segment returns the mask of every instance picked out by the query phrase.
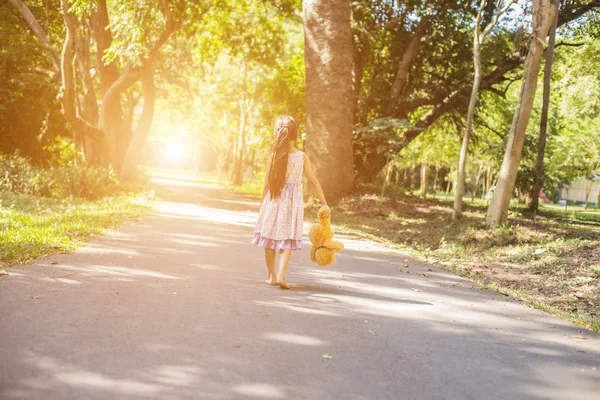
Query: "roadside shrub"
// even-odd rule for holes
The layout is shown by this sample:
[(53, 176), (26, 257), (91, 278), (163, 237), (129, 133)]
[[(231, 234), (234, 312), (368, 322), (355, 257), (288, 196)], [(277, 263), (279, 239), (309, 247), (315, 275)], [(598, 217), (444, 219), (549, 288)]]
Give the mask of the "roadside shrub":
[(58, 165), (47, 168), (35, 166), (27, 159), (16, 154), (0, 155), (0, 190), (27, 194), (32, 196), (61, 198), (70, 197), (76, 197), (90, 199), (94, 199), (117, 193), (120, 189), (120, 185), (113, 171), (98, 167), (89, 166), (73, 161), (68, 161)]

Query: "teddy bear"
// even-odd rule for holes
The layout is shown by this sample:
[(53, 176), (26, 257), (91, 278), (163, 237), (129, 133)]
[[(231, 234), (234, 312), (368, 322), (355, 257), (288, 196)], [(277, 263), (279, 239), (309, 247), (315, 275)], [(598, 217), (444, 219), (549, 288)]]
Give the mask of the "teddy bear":
[(318, 213), (319, 223), (312, 226), (309, 232), (309, 238), (313, 246), (312, 246), (310, 255), (312, 261), (322, 267), (328, 266), (336, 261), (335, 251), (342, 251), (344, 247), (342, 243), (332, 240), (333, 234), (329, 213), (327, 208), (321, 208)]

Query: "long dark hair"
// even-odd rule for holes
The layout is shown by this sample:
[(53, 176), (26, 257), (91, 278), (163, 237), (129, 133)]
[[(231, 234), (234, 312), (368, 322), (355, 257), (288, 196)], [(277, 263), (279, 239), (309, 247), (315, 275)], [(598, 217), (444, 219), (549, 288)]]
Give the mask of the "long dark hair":
[(277, 198), (280, 196), (284, 186), (287, 171), (289, 148), (288, 142), (297, 140), (297, 126), (295, 120), (290, 116), (281, 116), (276, 119), (274, 128), (275, 138), (271, 155), (272, 159), (271, 163), (271, 167), (268, 178), (270, 194), (272, 199)]

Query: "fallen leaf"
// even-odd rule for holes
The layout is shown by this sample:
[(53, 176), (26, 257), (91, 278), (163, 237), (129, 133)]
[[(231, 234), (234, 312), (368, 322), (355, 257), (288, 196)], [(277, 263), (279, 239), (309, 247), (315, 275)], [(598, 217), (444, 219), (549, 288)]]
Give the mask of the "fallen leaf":
[(410, 289), (416, 292), (422, 292), (422, 290), (420, 289), (412, 288)]
[(430, 275), (423, 273), (422, 274), (425, 278), (429, 278), (430, 276)]
[(331, 357), (330, 355), (326, 353), (322, 355), (322, 358), (325, 359), (332, 359), (332, 355)]
[(373, 331), (369, 329), (369, 331), (372, 335), (376, 335), (375, 334)]
[(31, 296), (32, 299), (39, 299), (42, 297), (38, 296)]
[(430, 268), (428, 268), (427, 271), (434, 271)]
[(8, 275), (8, 272), (5, 270), (0, 270), (0, 276)]
[(582, 336), (576, 335), (574, 335), (571, 337), (577, 340), (586, 340), (586, 338)]
[(404, 265), (405, 268), (409, 268), (409, 265), (407, 264)]
[(52, 264), (55, 265), (53, 264), (58, 264), (58, 261), (52, 261), (51, 264)]

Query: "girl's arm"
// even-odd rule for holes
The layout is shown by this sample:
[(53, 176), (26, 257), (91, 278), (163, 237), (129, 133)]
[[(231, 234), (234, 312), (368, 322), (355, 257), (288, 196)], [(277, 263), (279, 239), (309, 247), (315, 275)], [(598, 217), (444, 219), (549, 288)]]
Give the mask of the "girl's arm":
[(308, 156), (304, 153), (304, 171), (305, 175), (315, 191), (320, 201), (323, 205), (322, 209), (323, 208), (330, 210), (326, 200), (321, 186), (314, 172)]
[(266, 173), (264, 179), (262, 191), (261, 196), (261, 205), (269, 189), (269, 178), (270, 172), (272, 165), (272, 155), (269, 155), (267, 162), (266, 171)]

